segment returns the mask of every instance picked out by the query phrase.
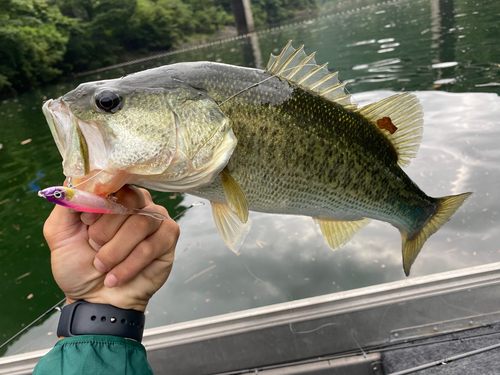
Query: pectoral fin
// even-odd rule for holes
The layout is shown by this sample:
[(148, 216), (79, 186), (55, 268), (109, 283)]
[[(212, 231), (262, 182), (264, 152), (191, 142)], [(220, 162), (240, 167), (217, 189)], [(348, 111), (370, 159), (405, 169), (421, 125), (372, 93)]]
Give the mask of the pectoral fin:
[(321, 231), (329, 246), (334, 250), (338, 249), (344, 244), (355, 234), (366, 225), (371, 221), (367, 218), (361, 220), (355, 221), (342, 221), (324, 220), (313, 218), (314, 222), (320, 226)]
[(246, 223), (249, 216), (249, 212), (246, 198), (245, 194), (239, 184), (234, 179), (227, 170), (226, 167), (220, 174), (222, 182), (222, 187), (227, 201), (230, 208), (238, 217), (242, 223)]
[(246, 222), (242, 222), (238, 216), (230, 207), (228, 204), (220, 202), (211, 201), (212, 212), (216, 226), (220, 235), (228, 246), (233, 252), (237, 253), (246, 236), (250, 230), (252, 221), (247, 212), (247, 218)]

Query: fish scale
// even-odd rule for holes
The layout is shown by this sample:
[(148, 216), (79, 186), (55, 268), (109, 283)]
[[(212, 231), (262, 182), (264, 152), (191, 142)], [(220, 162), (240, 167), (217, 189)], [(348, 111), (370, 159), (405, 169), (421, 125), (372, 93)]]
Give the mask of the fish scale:
[[(418, 215), (418, 207), (431, 204), (436, 201), (424, 194), (393, 161), (390, 143), (375, 129), (367, 136), (361, 116), (350, 116), (342, 107), (299, 89), (295, 89), (293, 97), (284, 103), (257, 107), (240, 105), (225, 112), (231, 118), (238, 144), (228, 164), (228, 169), (245, 193), (250, 210), (288, 214), (305, 214), (309, 216), (340, 220), (368, 217), (391, 222), (415, 222), (408, 212)], [(221, 183), (216, 193), (213, 185), (190, 192), (211, 200), (223, 198)], [(399, 194), (399, 190), (406, 195), (402, 200), (407, 204), (405, 211), (386, 204), (389, 195)], [(309, 193), (306, 199), (295, 199), (295, 191), (303, 186)], [(377, 160), (377, 164), (381, 164), (381, 171), (372, 173), (366, 170), (370, 165), (370, 160)], [(373, 148), (357, 147), (353, 145), (365, 142), (367, 138), (371, 140)], [(362, 183), (363, 179), (372, 179), (375, 174), (380, 175), (380, 181)], [(337, 150), (330, 154), (325, 150)], [(287, 206), (281, 203), (286, 198)], [(262, 178), (262, 174), (273, 178)], [(268, 129), (262, 133), (261, 127)], [(371, 204), (362, 204), (363, 200)]]
[[(119, 79), (85, 83), (62, 97), (45, 103), (43, 110), (64, 161), (64, 173), (87, 192), (103, 195), (112, 193), (128, 182), (156, 190), (187, 192), (210, 200), (216, 228), (230, 249), (237, 252), (251, 226), (250, 211), (311, 216), (318, 225), (329, 246), (336, 250), (372, 219), (388, 222), (399, 230), (402, 238), (403, 268), (407, 275), (425, 241), (452, 217), (470, 193), (438, 198), (428, 197), (402, 170), (415, 157), (422, 138), (423, 114), (417, 98), (409, 93), (398, 94), (361, 108), (356, 106), (335, 73), (330, 73), (325, 65), (316, 65), (314, 54), (307, 56), (302, 47), (296, 49), (289, 43), (278, 56), (272, 55), (265, 70), (254, 69), (210, 62), (180, 63), (139, 72)], [(101, 100), (114, 106), (100, 109)], [(145, 118), (155, 119), (144, 125)]]

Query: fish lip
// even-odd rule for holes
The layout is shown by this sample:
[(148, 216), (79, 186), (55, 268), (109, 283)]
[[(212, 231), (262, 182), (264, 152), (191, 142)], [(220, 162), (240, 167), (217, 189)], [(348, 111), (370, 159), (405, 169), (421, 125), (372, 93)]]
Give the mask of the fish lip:
[(72, 125), (70, 112), (65, 102), (60, 97), (58, 100), (50, 99), (45, 102), (42, 109), (57, 147), (63, 159), (63, 165), (70, 143), (69, 136), (71, 129), (71, 125)]
[(62, 124), (58, 120), (55, 115), (54, 110), (50, 107), (54, 103), (54, 99), (50, 99), (44, 102), (42, 107), (42, 111), (46, 119), (50, 129), (55, 142), (58, 148), (61, 155), (64, 155), (66, 148), (66, 143), (60, 134), (60, 130), (64, 130)]
[[(83, 177), (93, 170), (106, 168), (111, 146), (107, 143), (98, 123), (94, 121), (85, 122), (72, 112), (70, 104), (62, 98), (56, 99), (50, 99), (45, 102), (42, 108), (53, 137), (59, 151), (63, 159), (63, 171), (66, 176), (70, 177)], [(75, 138), (77, 143), (86, 147), (75, 147)], [(91, 147), (90, 151), (87, 147)]]

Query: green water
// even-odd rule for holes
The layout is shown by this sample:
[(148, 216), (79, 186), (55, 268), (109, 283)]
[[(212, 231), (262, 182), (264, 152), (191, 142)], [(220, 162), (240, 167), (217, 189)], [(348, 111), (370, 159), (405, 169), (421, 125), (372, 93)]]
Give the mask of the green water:
[[(53, 206), (35, 195), (39, 188), (61, 184), (63, 180), (61, 160), (41, 111), (43, 100), (60, 96), (81, 82), (121, 76), (128, 73), (174, 62), (208, 60), (253, 67), (263, 67), (270, 53), (277, 53), (292, 38), (295, 46), (305, 44), (307, 53), (317, 51), (317, 63), (330, 62), (330, 70), (337, 70), (358, 103), (363, 104), (381, 99), (396, 91), (416, 91), (426, 112), (424, 137), (418, 156), (405, 171), (429, 195), (440, 196), (472, 191), (473, 195), (448, 224), (427, 242), (412, 269), (412, 277), (500, 261), (499, 201), (500, 167), (500, 54), (499, 1), (451, 1), (402, 1), (381, 3), (359, 2), (340, 11), (321, 12), (319, 17), (257, 33), (251, 38), (241, 38), (79, 78), (3, 101), (0, 105), (0, 278), (0, 343), (11, 336), (63, 297), (51, 276), (49, 251), (42, 236), (43, 223)], [(400, 238), (397, 230), (384, 223), (372, 222), (339, 251), (331, 252), (310, 218), (270, 215), (252, 213), (253, 227), (237, 257), (229, 251), (219, 237), (212, 221), (209, 204), (189, 210), (179, 221), (181, 232), (176, 261), (171, 277), (149, 304), (147, 327), (169, 324), (297, 299), (403, 279)], [(53, 346), (56, 315), (29, 331), (8, 347), (7, 355)], [(173, 215), (198, 199), (180, 194), (153, 193), (155, 201), (166, 206)]]

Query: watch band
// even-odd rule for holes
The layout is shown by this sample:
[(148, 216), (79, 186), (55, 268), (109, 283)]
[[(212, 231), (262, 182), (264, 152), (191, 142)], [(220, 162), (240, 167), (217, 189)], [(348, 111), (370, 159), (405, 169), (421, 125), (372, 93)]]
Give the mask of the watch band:
[(133, 310), (127, 310), (115, 307), (111, 305), (94, 303), (90, 303), (83, 300), (80, 300), (63, 307), (61, 314), (57, 331), (58, 336), (70, 337), (78, 335), (110, 335), (133, 339), (141, 343), (143, 334), (145, 321), (145, 314), (139, 311)]

